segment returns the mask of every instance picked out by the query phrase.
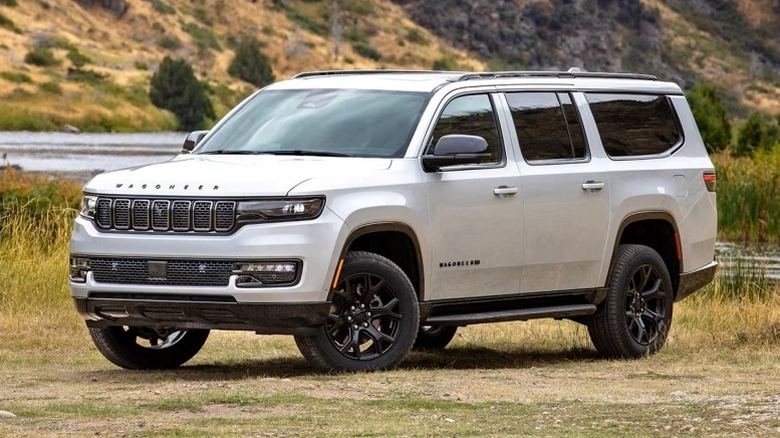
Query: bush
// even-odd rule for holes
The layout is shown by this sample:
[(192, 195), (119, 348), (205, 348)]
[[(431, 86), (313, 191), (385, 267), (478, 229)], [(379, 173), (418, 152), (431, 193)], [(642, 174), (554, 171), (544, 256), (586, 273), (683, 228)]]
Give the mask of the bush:
[(379, 61), (382, 56), (377, 50), (365, 43), (353, 43), (353, 48), (357, 54), (361, 56), (375, 61)]
[(148, 70), (148, 66), (145, 62), (141, 61), (135, 61), (134, 64), (135, 68), (139, 70)]
[(12, 7), (14, 7), (18, 5), (17, 0), (0, 0), (0, 5)]
[(166, 36), (161, 37), (158, 41), (158, 46), (163, 49), (168, 50), (177, 50), (181, 48), (182, 44), (180, 40), (174, 36)]
[(21, 33), (21, 31), (14, 23), (11, 19), (0, 13), (0, 27), (4, 28), (16, 33)]
[(32, 79), (27, 74), (15, 72), (0, 72), (0, 77), (10, 82), (17, 83), (33, 83)]
[(267, 85), (275, 80), (269, 60), (261, 51), (259, 41), (253, 37), (247, 37), (241, 41), (235, 53), (235, 56), (228, 69), (228, 73), (232, 76), (260, 87)]
[(731, 128), (726, 111), (717, 89), (712, 84), (700, 84), (695, 86), (687, 93), (687, 97), (704, 142), (709, 153), (713, 153), (725, 149), (729, 144), (731, 140), (732, 134)]
[(780, 127), (776, 121), (771, 122), (767, 122), (759, 112), (754, 110), (740, 127), (737, 133), (736, 145), (732, 150), (732, 154), (737, 157), (744, 156), (751, 156), (758, 150), (770, 150), (780, 143)]
[(452, 71), (460, 69), (457, 62), (451, 55), (446, 55), (439, 58), (433, 62), (432, 66), (432, 70), (447, 71)]
[(81, 67), (88, 63), (92, 63), (91, 59), (74, 48), (68, 51), (67, 57), (75, 67)]
[(43, 47), (36, 47), (25, 55), (24, 61), (29, 64), (42, 67), (46, 67), (58, 65), (61, 62), (55, 58), (53, 53), (50, 49)]
[(43, 83), (39, 85), (40, 90), (51, 94), (62, 95), (62, 90), (58, 82), (54, 81)]
[(215, 118), (212, 105), (202, 85), (195, 76), (192, 68), (184, 59), (173, 59), (166, 56), (160, 65), (158, 71), (151, 77), (150, 99), (155, 106), (171, 111), (177, 118), (179, 122), (179, 129), (186, 131), (196, 130), (204, 126), (207, 118)]

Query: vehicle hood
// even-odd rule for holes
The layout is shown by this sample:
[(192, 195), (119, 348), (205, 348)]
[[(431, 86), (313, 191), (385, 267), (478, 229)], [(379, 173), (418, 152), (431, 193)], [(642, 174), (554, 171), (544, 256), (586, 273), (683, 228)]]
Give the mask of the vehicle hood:
[(269, 155), (245, 156), (239, 155), (180, 155), (166, 162), (119, 170), (98, 175), (87, 183), (84, 190), (88, 193), (112, 195), (181, 196), (283, 196), (302, 182), (315, 178), (342, 177), (347, 174), (359, 177), (374, 172), (389, 169), (392, 159), (368, 158), (279, 156)]

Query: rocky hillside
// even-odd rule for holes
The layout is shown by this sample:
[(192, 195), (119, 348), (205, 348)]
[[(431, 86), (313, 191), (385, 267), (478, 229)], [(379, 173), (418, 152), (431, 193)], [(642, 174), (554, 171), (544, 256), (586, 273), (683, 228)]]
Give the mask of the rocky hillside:
[(701, 80), (712, 81), (728, 92), (733, 109), (743, 105), (775, 113), (780, 111), (780, 2), (775, 0), (413, 0), (392, 0), (405, 9), (410, 18), (452, 44), (477, 55), (495, 69), (558, 69), (579, 66), (592, 70), (649, 72), (687, 87)]
[(576, 65), (591, 70), (650, 72), (687, 86), (699, 81), (711, 81), (728, 93), (731, 112), (740, 117), (746, 109), (758, 108), (769, 113), (780, 112), (780, 3), (776, 0), (229, 0), (0, 0), (0, 129), (59, 129), (67, 123), (88, 130), (154, 130), (174, 128), (175, 118), (149, 104), (149, 79), (165, 55), (186, 59), (206, 86), (219, 116), (256, 87), (228, 75), (228, 67), (242, 38), (250, 35), (258, 38), (278, 80), (303, 70), (341, 68), (442, 68), (467, 70), (565, 68)]

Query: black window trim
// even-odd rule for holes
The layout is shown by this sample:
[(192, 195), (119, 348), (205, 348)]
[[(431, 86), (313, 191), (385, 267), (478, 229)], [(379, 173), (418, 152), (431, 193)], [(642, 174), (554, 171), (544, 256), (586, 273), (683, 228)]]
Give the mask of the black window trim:
[[(498, 169), (506, 167), (508, 162), (508, 155), (507, 146), (510, 142), (505, 139), (503, 130), (504, 126), (501, 120), (501, 109), (497, 101), (499, 95), (493, 87), (489, 89), (469, 89), (459, 90), (445, 97), (440, 104), (428, 127), (421, 151), (417, 158), (421, 169), (426, 173), (437, 173), (459, 171)], [(422, 163), (422, 156), (426, 154), (431, 146), (430, 143), (432, 140), (436, 126), (442, 114), (448, 105), (454, 100), (461, 97), (474, 95), (486, 95), (488, 98), (493, 109), (495, 122), (500, 144), (501, 160), (497, 163), (490, 163), (475, 165), (457, 165), (445, 167), (435, 171), (429, 171), (425, 169)]]
[[(656, 154), (633, 155), (614, 157), (608, 153), (602, 142), (602, 148), (607, 158), (613, 161), (625, 161), (642, 160), (663, 159), (669, 157), (681, 149), (686, 140), (685, 133), (683, 128), (676, 108), (670, 96), (682, 96), (682, 95), (654, 92), (647, 91), (647, 92), (640, 91), (622, 92), (606, 90), (598, 91), (582, 91), (592, 115), (593, 112), (587, 99), (588, 94), (634, 95), (651, 96), (663, 96), (667, 101), (672, 111), (673, 117), (673, 121), (678, 131), (679, 135), (678, 141), (672, 146), (663, 152)], [(594, 126), (601, 142), (601, 134), (594, 114)]]
[[(517, 148), (519, 155), (525, 163), (531, 166), (541, 166), (575, 164), (586, 164), (591, 162), (592, 158), (590, 145), (581, 114), (573, 94), (578, 90), (545, 89), (543, 90), (527, 89), (515, 90), (502, 92), (505, 103), (509, 112), (509, 120), (512, 124), (511, 128), (515, 133), (515, 138), (517, 142)], [(534, 160), (529, 160), (523, 155), (519, 137), (518, 138), (516, 128), (509, 104), (507, 94), (522, 93), (536, 93), (540, 92), (554, 92), (559, 103), (559, 107), (564, 116), (564, 120), (566, 120), (558, 94), (563, 93), (569, 94), (573, 106), (580, 123), (580, 129), (582, 132), (583, 139), (586, 150), (586, 156), (579, 158), (573, 158)], [(569, 132), (567, 124), (567, 133)]]

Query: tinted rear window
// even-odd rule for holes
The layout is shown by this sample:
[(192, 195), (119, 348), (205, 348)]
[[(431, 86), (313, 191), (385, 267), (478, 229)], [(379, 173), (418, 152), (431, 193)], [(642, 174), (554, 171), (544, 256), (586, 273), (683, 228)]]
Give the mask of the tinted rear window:
[(668, 151), (680, 143), (681, 137), (675, 113), (669, 100), (666, 96), (653, 95), (588, 93), (586, 96), (597, 125), (605, 151), (612, 157), (655, 155)]
[(523, 157), (529, 162), (547, 160), (568, 160), (586, 158), (586, 149), (578, 116), (568, 93), (541, 92), (519, 92), (507, 94), (507, 100), (509, 104)]

